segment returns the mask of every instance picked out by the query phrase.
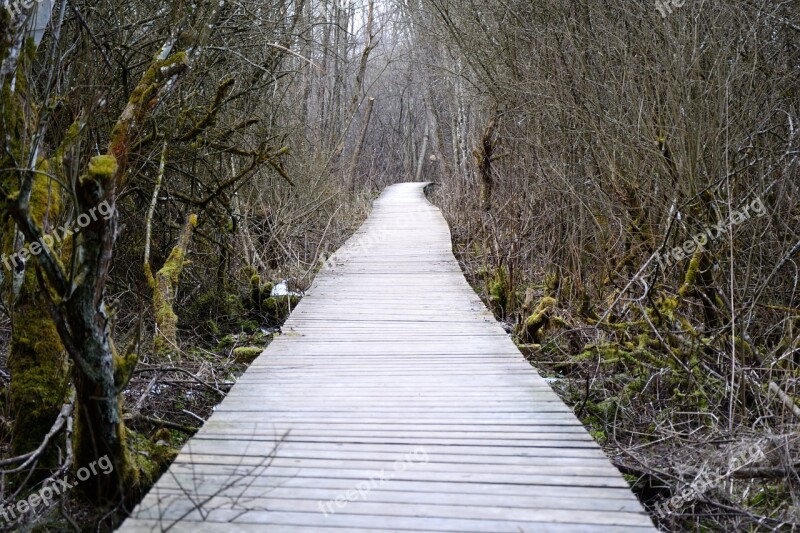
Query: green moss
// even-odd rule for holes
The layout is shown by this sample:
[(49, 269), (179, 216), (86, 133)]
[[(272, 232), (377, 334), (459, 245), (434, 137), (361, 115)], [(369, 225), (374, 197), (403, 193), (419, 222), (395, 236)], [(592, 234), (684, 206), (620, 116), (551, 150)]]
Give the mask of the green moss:
[(121, 390), (126, 387), (132, 376), (136, 366), (138, 363), (138, 354), (134, 351), (132, 351), (124, 356), (120, 356), (115, 353), (113, 358), (114, 362), (114, 378), (117, 388)]
[(264, 300), (262, 304), (262, 310), (266, 315), (271, 326), (274, 326), (282, 324), (299, 302), (300, 298), (296, 296), (281, 296), (277, 297), (270, 297)]
[(264, 333), (260, 328), (252, 335), (250, 339), (250, 343), (254, 344), (265, 345), (268, 343), (272, 336), (272, 334), (268, 333)]
[(207, 320), (214, 320), (221, 329), (229, 331), (234, 328), (239, 318), (246, 313), (241, 296), (226, 293), (218, 289), (214, 289), (200, 295), (192, 301), (184, 314), (186, 321), (190, 320), (194, 323), (201, 323)]
[(495, 269), (493, 277), (486, 283), (490, 306), (497, 315), (501, 317), (507, 316), (511, 311), (511, 305), (513, 298), (513, 292), (510, 286), (508, 272), (506, 267), (502, 266)]
[(268, 282), (261, 285), (260, 290), (261, 299), (269, 298), (271, 295), (274, 287), (274, 283)]
[(277, 312), (278, 303), (277, 302), (277, 298), (273, 297), (269, 297), (263, 301), (263, 307), (266, 313), (271, 316), (275, 316)]
[(558, 271), (552, 270), (545, 275), (545, 286), (546, 294), (551, 297), (556, 297), (558, 293), (561, 283), (561, 279), (560, 275)]
[(12, 337), (8, 366), (14, 378), (11, 382), (10, 389), (11, 408), (17, 422), (14, 426), (12, 445), (13, 454), (18, 455), (29, 452), (37, 447), (54, 422), (64, 401), (68, 376), (66, 368), (66, 358), (62, 344), (48, 313), (43, 308), (43, 302), (35, 298), (31, 305), (17, 306), (15, 315), (21, 319), (16, 321)]
[(252, 333), (256, 332), (259, 328), (259, 322), (255, 320), (248, 320), (241, 323), (242, 330), (248, 333)]
[[(18, 166), (14, 162), (21, 159), (26, 131), (25, 113), (22, 104), (22, 100), (27, 94), (27, 76), (15, 76), (16, 86), (13, 91), (10, 80), (2, 86), (2, 101), (3, 119), (0, 123), (0, 136), (4, 141), (4, 149), (0, 154), (0, 168), (6, 169)], [(0, 177), (1, 183), (12, 185), (6, 189), (12, 191), (18, 186), (17, 172), (4, 172)]]
[(179, 246), (177, 246), (172, 249), (168, 258), (159, 272), (162, 277), (173, 283), (177, 283), (183, 268), (189, 264), (189, 263), (185, 261), (186, 249)]
[(253, 274), (250, 279), (250, 298), (247, 304), (251, 309), (258, 311), (261, 306), (262, 295), (261, 290), (261, 277), (257, 274)]
[(263, 352), (264, 348), (262, 347), (253, 346), (251, 347), (241, 347), (234, 349), (233, 354), (234, 359), (237, 363), (244, 364), (250, 364)]
[(130, 96), (128, 102), (120, 120), (116, 123), (112, 131), (109, 145), (111, 154), (124, 164), (130, 147), (130, 137), (132, 126), (138, 124), (151, 109), (155, 102), (153, 101), (166, 80), (187, 65), (187, 55), (183, 52), (179, 52), (163, 60), (154, 59), (137, 84)]
[[(57, 331), (49, 313), (37, 280), (35, 262), (31, 259), (22, 274), (21, 282), (10, 312), (14, 324), (8, 358), (8, 367), (13, 377), (10, 387), (10, 400), (11, 412), (16, 421), (12, 438), (12, 454), (17, 455), (29, 452), (37, 447), (54, 422), (65, 400), (68, 377), (66, 354)], [(46, 229), (54, 222), (61, 208), (61, 192), (58, 186), (44, 175), (38, 174), (33, 179), (30, 201), (30, 212), (35, 222)], [(6, 220), (3, 238), (3, 253), (13, 254), (14, 225), (10, 220)], [(48, 468), (57, 464), (57, 453), (51, 449), (39, 463), (41, 467)]]
[(649, 317), (655, 324), (660, 325), (665, 317), (670, 324), (676, 320), (675, 312), (680, 304), (679, 300), (676, 298), (672, 298), (662, 294), (654, 299), (655, 307), (648, 307), (646, 310)]
[(738, 351), (748, 357), (753, 356), (753, 351), (751, 347), (750, 343), (746, 342), (741, 336), (737, 335), (733, 337), (733, 340), (737, 350)]
[(660, 345), (660, 340), (653, 338), (647, 333), (643, 333), (637, 336), (637, 345), (638, 349), (643, 350), (650, 348), (658, 348)]
[(132, 478), (135, 487), (130, 487), (132, 492), (143, 492), (149, 489), (167, 469), (177, 455), (178, 451), (168, 445), (155, 443), (142, 434), (131, 430), (127, 430), (127, 443), (134, 471)]
[(696, 338), (700, 335), (691, 323), (690, 323), (688, 319), (682, 316), (678, 316), (678, 320), (685, 331), (692, 337)]
[(59, 173), (64, 173), (64, 159), (67, 155), (67, 151), (81, 138), (81, 124), (79, 119), (70, 125), (52, 159), (53, 162)]
[(545, 297), (539, 303), (531, 315), (526, 320), (520, 332), (520, 336), (527, 341), (532, 341), (536, 343), (541, 343), (542, 339), (542, 331), (550, 324), (552, 311), (557, 302), (553, 297)]
[(232, 335), (227, 335), (220, 341), (217, 347), (220, 350), (228, 348), (232, 346), (236, 343), (237, 339)]
[(153, 289), (153, 307), (158, 333), (155, 339), (155, 350), (160, 353), (166, 353), (174, 350), (177, 345), (177, 331), (178, 319), (173, 307), (175, 295), (182, 271), (190, 262), (185, 260), (194, 225), (190, 216), (182, 231), (179, 241), (172, 249), (168, 258), (155, 277), (149, 276), (149, 280)]
[(629, 381), (623, 388), (620, 394), (620, 400), (629, 403), (638, 395), (642, 393), (649, 383), (650, 377), (649, 375), (645, 373)]
[(204, 322), (205, 330), (212, 335), (217, 336), (221, 334), (221, 330), (219, 326), (215, 320), (211, 319)]
[(159, 446), (168, 445), (172, 442), (172, 431), (166, 428), (157, 429), (150, 440)]
[(619, 402), (618, 398), (615, 396), (611, 396), (597, 403), (591, 403), (587, 404), (587, 409), (597, 417), (602, 422), (613, 420), (615, 416)]
[(595, 429), (589, 431), (590, 435), (594, 438), (595, 441), (602, 445), (607, 441), (607, 435), (603, 430)]
[(116, 158), (111, 155), (101, 155), (91, 158), (88, 167), (88, 172), (90, 176), (97, 178), (105, 178), (113, 176), (118, 171), (118, 166)]
[(703, 252), (698, 249), (694, 254), (689, 264), (689, 266), (685, 275), (684, 282), (679, 291), (680, 296), (685, 297), (689, 295), (696, 285), (698, 273), (699, 273)]

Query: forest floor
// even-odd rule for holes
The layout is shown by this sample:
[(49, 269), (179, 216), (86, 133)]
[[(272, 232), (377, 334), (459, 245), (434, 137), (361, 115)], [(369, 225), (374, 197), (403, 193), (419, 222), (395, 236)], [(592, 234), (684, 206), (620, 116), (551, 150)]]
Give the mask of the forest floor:
[[(152, 441), (154, 445), (166, 451), (179, 449), (203, 424), (256, 355), (266, 347), (272, 338), (274, 330), (252, 334), (241, 331), (225, 335), (215, 344), (196, 338), (194, 347), (174, 355), (171, 361), (148, 361), (139, 364), (129, 385), (124, 392), (125, 398), (127, 427)], [(112, 531), (119, 517), (108, 509), (99, 509), (83, 501), (78, 494), (73, 493), (43, 515), (29, 523), (13, 525), (0, 524), (0, 530), (16, 530), (23, 527), (38, 527), (45, 531), (80, 531), (92, 526), (93, 531)], [(4, 356), (0, 361), (0, 393), (3, 397), (0, 408), (0, 457), (10, 456), (10, 433), (13, 417), (7, 402), (9, 381)], [(7, 353), (9, 331), (0, 324), (0, 353)], [(140, 448), (139, 453), (149, 453)]]

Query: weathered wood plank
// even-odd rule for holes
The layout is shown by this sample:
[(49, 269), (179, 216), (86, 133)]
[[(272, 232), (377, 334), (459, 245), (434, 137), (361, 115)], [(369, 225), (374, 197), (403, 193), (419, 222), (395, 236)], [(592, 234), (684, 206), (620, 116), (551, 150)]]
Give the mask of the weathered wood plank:
[(424, 199), (421, 183), (390, 186), (378, 200), (369, 219), (336, 254), (337, 263), (321, 272), (276, 339), (253, 364), (122, 527), (122, 531), (252, 532), (340, 531), (565, 532), (653, 531), (651, 522), (621, 476), (572, 413), (528, 363), (465, 280), (451, 251), (450, 232), (440, 213)]

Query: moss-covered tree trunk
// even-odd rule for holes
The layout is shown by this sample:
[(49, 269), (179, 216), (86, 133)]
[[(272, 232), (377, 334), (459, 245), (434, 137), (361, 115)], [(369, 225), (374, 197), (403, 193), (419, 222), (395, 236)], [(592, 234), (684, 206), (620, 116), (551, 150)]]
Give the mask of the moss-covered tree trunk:
[[(137, 361), (132, 352), (125, 356), (118, 354), (113, 342), (105, 292), (118, 228), (116, 205), (118, 192), (128, 177), (128, 153), (139, 139), (139, 133), (152, 112), (169, 93), (215, 27), (227, 4), (223, 1), (209, 2), (182, 16), (173, 33), (158, 52), (136, 85), (108, 138), (107, 153), (91, 158), (85, 175), (69, 180), (61, 165), (63, 147), (81, 136), (85, 117), (79, 117), (74, 127), (62, 135), (64, 140), (52, 159), (44, 159), (48, 147), (42, 145), (38, 127), (27, 127), (37, 121), (35, 95), (25, 93), (25, 80), (32, 68), (17, 60), (23, 40), (28, 43), (23, 56), (33, 62), (37, 42), (30, 38), (25, 41), (33, 8), (25, 8), (17, 22), (10, 24), (4, 10), (0, 10), (0, 86), (4, 90), (1, 102), (3, 129), (0, 141), (3, 145), (0, 175), (0, 223), (11, 219), (28, 243), (40, 243), (29, 265), (42, 285), (40, 295), (44, 298), (61, 342), (73, 363), (76, 393), (75, 442), (76, 467), (81, 468), (106, 457), (115, 467), (109, 474), (93, 476), (79, 485), (94, 502), (110, 502), (137, 491), (139, 471), (128, 449), (122, 414), (122, 393)], [(52, 174), (59, 176), (59, 183), (69, 188), (75, 203), (75, 214), (82, 228), (71, 243), (69, 261), (63, 261), (45, 236), (50, 203), (43, 204), (39, 190), (40, 176)], [(35, 3), (37, 7), (37, 27), (45, 28), (40, 18), (52, 3)], [(42, 308), (38, 306), (19, 318), (24, 321), (41, 316)], [(187, 40), (188, 28), (200, 28)], [(180, 52), (176, 48), (185, 45), (192, 53)], [(14, 288), (19, 277), (11, 274), (11, 284)]]
[[(66, 353), (46, 306), (36, 274), (34, 261), (28, 254), (32, 243), (24, 239), (7, 210), (0, 208), (0, 229), (2, 233), (2, 296), (10, 312), (12, 323), (11, 342), (8, 355), (8, 368), (12, 377), (10, 388), (10, 403), (15, 422), (12, 431), (12, 453), (17, 456), (33, 451), (41, 444), (57, 417), (66, 395), (67, 383)], [(5, 77), (2, 89), (2, 119), (0, 123), (0, 137), (3, 141), (4, 150), (0, 154), (0, 187), (7, 191), (17, 191), (22, 176), (16, 169), (21, 167), (20, 162), (30, 158), (29, 147), (24, 141), (25, 131), (35, 131), (34, 110), (25, 108), (28, 97), (27, 80), (24, 73), (35, 49), (32, 43), (28, 43), (27, 53), (19, 55), (15, 78)], [(54, 226), (60, 207), (61, 191), (57, 184), (43, 174), (33, 176), (30, 194), (31, 216), (38, 225), (46, 231)], [(54, 450), (50, 448), (36, 463), (43, 470), (55, 467), (58, 457)], [(48, 162), (40, 165), (40, 170), (49, 170)]]
[[(135, 356), (125, 358), (118, 355), (111, 336), (111, 326), (105, 303), (105, 289), (117, 227), (117, 216), (114, 210), (103, 207), (101, 211), (109, 213), (109, 217), (97, 217), (82, 229), (78, 243), (80, 253), (76, 259), (78, 283), (72, 283), (70, 297), (56, 303), (56, 325), (75, 366), (74, 378), (76, 390), (75, 447), (76, 464), (82, 467), (106, 455), (115, 467), (111, 474), (92, 477), (80, 486), (97, 502), (114, 501), (134, 485), (137, 475), (125, 443), (125, 432), (121, 410), (121, 392), (126, 385), (135, 363)], [(97, 212), (101, 205), (114, 207), (116, 177), (119, 171), (115, 156), (105, 155), (92, 158), (87, 174), (78, 180), (76, 195), (79, 213)]]
[(190, 215), (183, 228), (177, 244), (172, 250), (164, 265), (153, 276), (149, 263), (145, 262), (145, 272), (153, 292), (153, 307), (156, 326), (155, 349), (157, 353), (162, 354), (173, 352), (177, 346), (177, 328), (178, 318), (174, 311), (174, 303), (181, 273), (187, 264), (185, 259), (193, 231), (197, 223), (197, 215)]
[[(43, 440), (57, 417), (66, 395), (68, 380), (65, 351), (47, 308), (36, 275), (34, 265), (19, 261), (9, 261), (11, 268), (6, 273), (8, 279), (19, 279), (18, 285), (9, 284), (4, 292), (9, 299), (12, 323), (11, 343), (8, 356), (8, 367), (12, 377), (10, 388), (10, 403), (15, 422), (12, 431), (12, 454), (21, 455), (35, 450)], [(47, 207), (48, 179), (41, 178), (36, 189), (35, 205)], [(56, 466), (57, 455), (51, 448), (37, 463), (43, 470)], [(10, 242), (23, 240), (16, 238), (16, 228), (12, 221), (6, 221), (3, 228)], [(16, 247), (4, 246), (4, 251), (15, 251)], [(55, 209), (48, 212), (52, 218)], [(53, 207), (58, 204), (54, 200)]]
[[(98, 502), (116, 498), (131, 479), (132, 468), (125, 447), (119, 394), (126, 375), (121, 373), (111, 338), (104, 300), (104, 291), (116, 230), (116, 216), (97, 216), (98, 212), (113, 214), (115, 188), (114, 183), (118, 167), (113, 155), (94, 158), (87, 175), (76, 181), (77, 213), (91, 221), (73, 243), (76, 271), (72, 279), (67, 273), (54, 246), (54, 239), (45, 237), (56, 221), (61, 191), (48, 176), (54, 174), (64, 178), (62, 161), (65, 148), (79, 135), (79, 126), (64, 133), (62, 144), (51, 159), (41, 159), (30, 152), (38, 114), (26, 82), (36, 50), (34, 40), (28, 39), (24, 54), (20, 58), (13, 76), (4, 78), (2, 107), (4, 120), (1, 133), (5, 144), (2, 167), (4, 250), (18, 252), (21, 247), (20, 231), (31, 252), (13, 257), (4, 268), (9, 271), (8, 284), (13, 318), (10, 363), (12, 370), (12, 403), (16, 411), (15, 451), (37, 446), (55, 419), (66, 391), (63, 352), (67, 352), (75, 364), (74, 379), (77, 392), (75, 465), (81, 467), (107, 455), (115, 467), (111, 474), (93, 477), (81, 486)], [(14, 31), (24, 31), (24, 22)], [(109, 209), (98, 207), (104, 202)]]

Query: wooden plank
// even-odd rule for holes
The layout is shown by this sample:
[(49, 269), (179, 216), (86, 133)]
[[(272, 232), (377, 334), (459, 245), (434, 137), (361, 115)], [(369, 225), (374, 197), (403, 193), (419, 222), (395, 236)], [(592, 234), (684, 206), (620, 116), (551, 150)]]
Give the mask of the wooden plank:
[[(357, 450), (350, 446), (323, 446), (315, 448), (308, 443), (283, 444), (279, 449), (273, 451), (273, 446), (266, 446), (260, 451), (251, 441), (245, 440), (225, 439), (227, 440), (214, 440), (196, 441), (190, 450), (184, 450), (184, 454), (178, 457), (177, 461), (192, 462), (199, 456), (206, 454), (222, 457), (233, 456), (244, 462), (260, 452), (264, 455), (271, 455), (275, 457), (295, 459), (321, 459), (395, 461), (400, 457), (397, 452), (387, 447), (376, 446), (370, 451)], [(520, 455), (481, 454), (467, 453), (452, 446), (449, 453), (438, 453), (435, 457), (435, 463), (473, 464), (528, 465), (608, 465), (606, 458), (598, 453), (583, 454), (584, 448), (572, 448), (564, 450), (554, 450), (550, 448), (527, 449)], [(405, 453), (413, 453), (414, 449), (410, 446)]]
[[(582, 497), (580, 492), (576, 491), (570, 497), (545, 495), (523, 496), (504, 494), (500, 495), (468, 493), (427, 492), (376, 490), (370, 502), (402, 504), (406, 503), (440, 505), (465, 505), (469, 506), (526, 509), (524, 508), (626, 512), (641, 512), (638, 504), (625, 501), (599, 499)], [(267, 508), (274, 508), (270, 505), (273, 500), (291, 500), (330, 501), (340, 496), (341, 491), (351, 488), (346, 486), (334, 487), (310, 487), (282, 485), (267, 487), (230, 487), (220, 491), (214, 491), (202, 485), (197, 491), (198, 495), (204, 497), (216, 496), (266, 500), (262, 505)], [(161, 489), (160, 493), (166, 495), (178, 495), (183, 493), (179, 487)]]
[[(478, 483), (426, 480), (391, 479), (379, 484), (371, 491), (377, 499), (383, 491), (430, 494), (478, 494), (476, 495), (535, 497), (545, 494), (549, 497), (572, 499), (589, 499), (612, 506), (639, 505), (636, 501), (630, 499), (630, 491), (626, 488), (575, 486), (571, 485), (539, 485), (531, 483), (523, 485), (484, 482)], [(370, 481), (369, 475), (355, 480), (348, 478), (332, 476), (324, 477), (301, 474), (290, 476), (266, 476), (236, 477), (194, 473), (170, 472), (162, 478), (154, 489), (171, 495), (177, 491), (186, 491), (188, 487), (195, 487), (195, 491), (211, 491), (211, 495), (216, 495), (224, 490), (248, 487), (255, 489), (300, 488), (329, 488), (338, 490), (340, 494), (359, 486), (364, 481)], [(244, 479), (246, 483), (236, 483)]]
[[(421, 503), (407, 503), (401, 504), (366, 501), (350, 501), (345, 509), (348, 515), (395, 517), (400, 521), (403, 515), (432, 519), (444, 519), (464, 522), (472, 520), (483, 520), (524, 523), (543, 523), (582, 524), (638, 527), (649, 525), (649, 517), (637, 512), (583, 510), (579, 512), (569, 509), (494, 507), (455, 505), (433, 505)], [(255, 498), (246, 500), (247, 509), (241, 510), (233, 508), (232, 502), (240, 503), (241, 497), (213, 497), (203, 502), (203, 517), (199, 511), (192, 511), (195, 504), (187, 499), (182, 493), (172, 494), (162, 494), (162, 508), (140, 513), (141, 519), (174, 518), (181, 517), (189, 511), (191, 518), (206, 518), (206, 521), (257, 523), (272, 524), (273, 515), (283, 512), (321, 513), (327, 503), (311, 500), (288, 500)], [(328, 509), (336, 509), (335, 505), (328, 505)], [(396, 513), (405, 511), (401, 516)]]
[(317, 531), (586, 532), (654, 531), (651, 522), (623, 479), (577, 419), (526, 360), (467, 283), (452, 253), (449, 230), (439, 211), (425, 200), (420, 183), (390, 186), (376, 202), (370, 218), (338, 252), (335, 265), (322, 271), (274, 341), (241, 377), (213, 415), (121, 527), (122, 531)]
[[(563, 511), (560, 517), (555, 510), (548, 515), (537, 514), (537, 510), (530, 510), (530, 521), (521, 521), (494, 519), (470, 519), (396, 515), (388, 514), (395, 511), (391, 509), (381, 510), (379, 515), (347, 513), (341, 513), (325, 515), (321, 512), (288, 512), (257, 510), (245, 511), (234, 509), (215, 509), (207, 513), (191, 512), (184, 519), (203, 523), (207, 531), (232, 531), (231, 524), (250, 524), (264, 531), (272, 531), (276, 525), (292, 525), (306, 527), (306, 531), (316, 531), (318, 526), (338, 527), (350, 532), (354, 527), (366, 528), (373, 531), (400, 528), (411, 531), (433, 531), (467, 533), (482, 533), (559, 532), (563, 533), (576, 532), (630, 533), (640, 531), (653, 531), (652, 525), (648, 526), (643, 519), (640, 526), (580, 523), (580, 517), (584, 514), (573, 511)], [(184, 515), (187, 505), (163, 508), (162, 514), (166, 515), (160, 524), (169, 525), (171, 517)]]

